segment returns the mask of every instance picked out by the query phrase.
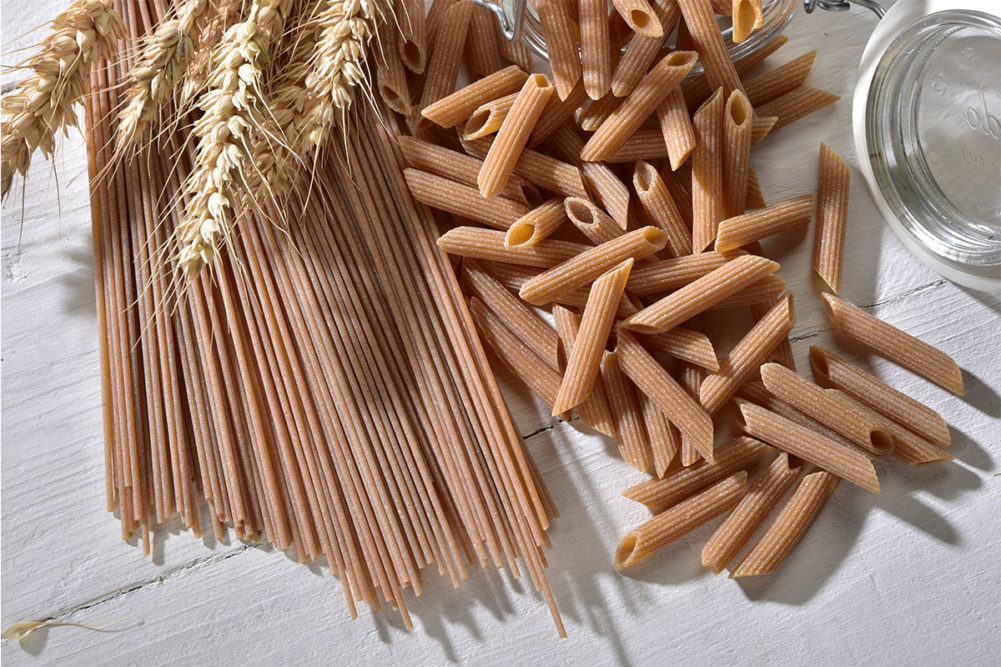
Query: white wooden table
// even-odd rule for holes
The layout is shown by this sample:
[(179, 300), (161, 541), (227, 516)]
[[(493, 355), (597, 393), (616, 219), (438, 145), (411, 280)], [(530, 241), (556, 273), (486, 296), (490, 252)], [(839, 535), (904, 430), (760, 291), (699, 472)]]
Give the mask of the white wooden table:
[[(647, 513), (618, 493), (643, 477), (612, 455), (610, 443), (553, 420), (518, 388), (507, 391), (517, 421), (563, 514), (553, 526), (549, 574), (571, 638), (558, 641), (544, 604), (525, 582), (511, 583), (505, 575), (474, 573), (458, 592), (431, 574), (424, 597), (411, 603), (417, 629), (407, 633), (391, 611), (350, 620), (340, 597), (340, 584), (323, 565), (302, 566), (268, 549), (234, 542), (204, 543), (173, 526), (156, 534), (152, 559), (120, 540), (117, 520), (105, 512), (97, 339), (85, 160), (82, 139), (73, 135), (57, 161), (58, 198), (50, 165), (36, 161), (23, 196), (11, 197), (3, 207), (2, 428), (2, 624), (44, 618), (98, 624), (116, 621), (109, 633), (62, 627), (39, 632), (19, 645), (4, 641), (1, 657), (10, 664), (128, 664), (363, 663), (435, 664), (448, 662), (528, 664), (602, 663), (989, 664), (1001, 661), (1001, 578), (997, 567), (1001, 542), (1001, 300), (958, 289), (912, 259), (880, 219), (855, 170), (844, 292), (845, 297), (952, 354), (964, 369), (968, 396), (958, 399), (901, 369), (843, 344), (839, 348), (894, 385), (940, 409), (953, 426), (955, 463), (919, 468), (879, 462), (883, 494), (875, 497), (843, 483), (795, 552), (776, 576), (740, 582), (710, 575), (698, 562), (709, 528), (695, 532), (627, 577), (613, 572), (611, 555), (620, 536)], [(861, 11), (835, 16), (795, 18), (779, 61), (820, 47), (811, 82), (845, 96), (841, 103), (776, 134), (756, 150), (753, 161), (770, 202), (814, 190), (818, 144), (825, 140), (855, 166), (848, 102), (858, 60), (875, 17)], [(810, 275), (808, 238), (774, 240), (768, 248), (783, 264), (781, 275), (794, 287), (799, 317), (792, 343), (802, 370), (809, 344), (835, 344)], [(55, 13), (65, 0), (4, 0), (3, 44)], [(5, 90), (17, 76), (3, 74)]]

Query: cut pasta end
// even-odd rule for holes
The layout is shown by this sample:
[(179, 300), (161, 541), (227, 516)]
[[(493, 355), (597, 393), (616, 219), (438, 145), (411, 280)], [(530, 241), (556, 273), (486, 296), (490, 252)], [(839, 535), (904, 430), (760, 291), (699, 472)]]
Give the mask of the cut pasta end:
[(632, 29), (638, 34), (650, 38), (659, 38), (663, 36), (663, 28), (660, 22), (652, 12), (639, 8), (635, 8), (628, 12), (628, 18), (627, 22)]
[(895, 446), (895, 442), (891, 434), (887, 431), (883, 429), (874, 429), (870, 434), (870, 442), (874, 453), (879, 456), (883, 456), (892, 452)]
[(635, 554), (638, 544), (638, 539), (634, 534), (630, 533), (625, 536), (620, 542), (615, 553), (614, 566), (618, 572), (629, 567), (635, 563), (633, 556)]
[(536, 228), (534, 224), (530, 222), (515, 222), (509, 229), (505, 236), (504, 244), (506, 248), (511, 249), (522, 247), (530, 244), (530, 242), (535, 235)]

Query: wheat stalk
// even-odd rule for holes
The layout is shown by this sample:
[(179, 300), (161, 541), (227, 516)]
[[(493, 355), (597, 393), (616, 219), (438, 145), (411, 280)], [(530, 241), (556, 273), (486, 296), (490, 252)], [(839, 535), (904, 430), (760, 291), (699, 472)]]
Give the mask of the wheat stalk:
[(207, 88), (214, 50), (226, 32), (240, 17), (242, 9), (242, 0), (216, 0), (213, 4), (213, 9), (200, 32), (200, 38), (183, 78), (181, 86), (181, 103), (194, 99)]
[(15, 173), (25, 175), (30, 165), (31, 155), (39, 149), (46, 158), (51, 157), (55, 146), (55, 132), (76, 126), (76, 115), (71, 106), (85, 93), (87, 65), (110, 52), (114, 43), (125, 31), (119, 14), (101, 0), (74, 0), (71, 5), (52, 22), (52, 32), (43, 41), (39, 52), (24, 64), (35, 72), (0, 102), (0, 134), (0, 176), (2, 180), (0, 195), (7, 196)]

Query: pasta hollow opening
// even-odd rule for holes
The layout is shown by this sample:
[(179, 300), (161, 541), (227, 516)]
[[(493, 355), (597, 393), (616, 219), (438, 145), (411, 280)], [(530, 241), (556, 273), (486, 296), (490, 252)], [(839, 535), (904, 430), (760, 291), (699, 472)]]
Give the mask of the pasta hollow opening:
[(652, 186), (653, 179), (651, 173), (653, 169), (651, 165), (647, 164), (647, 165), (637, 168), (636, 175), (636, 185), (644, 191), (648, 191)]
[(745, 0), (738, 5), (737, 11), (734, 17), (733, 23), (745, 26), (753, 26), (756, 22), (756, 15), (755, 10), (751, 2)]
[(616, 569), (621, 569), (627, 566), (636, 548), (638, 540), (632, 533), (626, 535), (618, 545), (615, 556), (615, 565)]
[(682, 67), (691, 64), (693, 65), (698, 58), (697, 54), (692, 51), (676, 51), (666, 56), (668, 65), (674, 67)]
[(633, 24), (638, 28), (643, 29), (650, 25), (652, 17), (644, 11), (639, 9), (633, 9), (630, 13), (630, 18)]
[(510, 228), (508, 235), (509, 244), (513, 247), (517, 247), (525, 244), (535, 235), (535, 225), (531, 223), (521, 223)]
[(741, 95), (735, 95), (733, 102), (729, 105), (731, 118), (734, 124), (738, 126), (742, 126), (751, 121), (752, 110), (746, 97)]
[(419, 67), (421, 58), (421, 51), (417, 44), (409, 40), (404, 43), (402, 55), (404, 61), (408, 68), (414, 69)]
[(894, 440), (890, 434), (880, 429), (871, 431), (870, 436), (870, 441), (875, 451), (883, 453), (889, 453), (894, 447)]
[(467, 121), (463, 131), (466, 136), (473, 136), (478, 134), (483, 128), (491, 115), (491, 110), (481, 108), (476, 110)]
[(658, 244), (664, 240), (665, 234), (661, 229), (650, 227), (644, 231), (643, 236), (646, 241), (653, 244)]
[(567, 210), (569, 214), (574, 219), (582, 224), (589, 225), (594, 223), (594, 218), (590, 207), (580, 200), (568, 200), (567, 205)]
[(399, 101), (400, 99), (396, 92), (389, 86), (384, 85), (379, 88), (383, 97), (389, 104), (393, 104)]
[(528, 78), (532, 84), (540, 89), (547, 89), (553, 87), (547, 76), (543, 74), (534, 74)]
[(828, 361), (825, 355), (821, 349), (815, 346), (811, 346), (809, 352), (809, 357), (812, 371), (818, 384), (822, 384), (829, 383), (830, 370)]

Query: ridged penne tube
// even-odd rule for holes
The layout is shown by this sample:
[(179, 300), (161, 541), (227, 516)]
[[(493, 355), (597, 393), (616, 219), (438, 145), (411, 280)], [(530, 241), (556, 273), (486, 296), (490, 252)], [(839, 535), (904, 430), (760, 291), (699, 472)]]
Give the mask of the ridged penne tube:
[(376, 77), (380, 95), (388, 106), (393, 110), (408, 117), (412, 112), (412, 102), (407, 82), (406, 72), (398, 49), (393, 46), (400, 41), (399, 31), (385, 23), (380, 38), (384, 48), (380, 49), (373, 55), (376, 65)]
[(500, 23), (496, 19), (493, 23), (497, 37), (498, 46), (500, 50), (502, 59), (510, 63), (518, 66), (526, 72), (532, 72), (534, 65), (532, 54), (526, 45), (519, 40), (509, 40), (501, 31)]
[(555, 371), (560, 372), (559, 347), (559, 337), (554, 329), (537, 313), (490, 275), (474, 260), (465, 260), (463, 264), (464, 275), (469, 292), (478, 298), (514, 333), (534, 352)]
[(549, 104), (537, 122), (528, 145), (534, 148), (544, 141), (559, 127), (572, 120), (576, 112), (589, 98), (584, 88), (582, 80), (578, 82), (565, 100), (560, 100), (558, 95), (551, 99)]
[(629, 28), (636, 34), (651, 38), (663, 37), (663, 29), (659, 20), (649, 2), (645, 0), (612, 0), (612, 4)]
[(647, 448), (647, 436), (638, 398), (631, 382), (621, 369), (616, 352), (606, 352), (602, 360), (601, 372), (609, 407), (614, 420), (619, 451), (625, 461), (638, 470), (644, 472), (648, 469)]
[(723, 142), (723, 173), (724, 191), (723, 214), (726, 218), (743, 214), (746, 206), (750, 157), (751, 135), (753, 116), (753, 109), (742, 91), (735, 91), (730, 94), (724, 109), (722, 138)]
[(766, 454), (775, 451), (772, 447), (753, 438), (745, 436), (738, 436), (717, 449), (716, 463), (712, 464), (703, 461), (693, 466), (678, 470), (661, 479), (646, 481), (628, 488), (622, 493), (624, 497), (644, 505), (654, 514), (660, 513), (713, 484), (738, 471), (747, 467)]
[(634, 34), (625, 47), (616, 67), (611, 84), (611, 92), (617, 97), (624, 97), (630, 94), (649, 69), (662, 48), (667, 37), (673, 30), (680, 16), (680, 10), (674, 0), (653, 0), (653, 9), (662, 29), (662, 34), (658, 37), (646, 37), (640, 34)]
[(699, 56), (693, 52), (676, 51), (667, 55), (648, 72), (636, 87), (594, 133), (586, 143), (581, 152), (581, 159), (589, 162), (602, 160), (615, 153), (664, 100), (673, 87), (677, 86), (694, 65)]
[(715, 90), (722, 87), (724, 98), (735, 90), (742, 90), (740, 79), (732, 61), (713, 12), (708, 0), (676, 0), (700, 58), (710, 90)]
[(634, 268), (631, 274), (627, 289), (636, 296), (647, 296), (680, 288), (719, 268), (742, 253), (719, 253), (710, 251), (692, 255), (648, 262)]
[(848, 404), (868, 421), (877, 424), (891, 436), (894, 444), (893, 455), (902, 461), (911, 465), (921, 465), (929, 463), (950, 461), (954, 458), (946, 451), (899, 424), (880, 414), (868, 406), (836, 389), (824, 390), (829, 397), (839, 402)]
[[(514, 175), (540, 187), (565, 197), (570, 196), (587, 197), (582, 173), (578, 167), (536, 151), (526, 148), (522, 152), (514, 168)], [(471, 154), (481, 159), (486, 156), (492, 144), (492, 138), (470, 140), (462, 139), (462, 146)]]
[(614, 164), (632, 163), (639, 160), (660, 160), (668, 157), (667, 148), (662, 133), (653, 129), (640, 129), (629, 138), (623, 146), (612, 155), (605, 159), (604, 163)]
[(463, 57), (463, 50), (474, 4), (469, 0), (459, 0), (444, 11), (441, 23), (434, 36), (425, 72), (425, 81), (421, 95), (419, 107), (423, 109), (447, 96), (454, 90), (460, 65)]
[(706, 310), (716, 310), (760, 305), (764, 304), (773, 305), (777, 299), (785, 290), (787, 286), (786, 282), (778, 276), (773, 274), (764, 277), (714, 305)]
[(582, 78), (587, 95), (593, 100), (600, 99), (610, 91), (612, 72), (612, 55), (608, 17), (606, 11), (606, 0), (579, 0), (579, 20), (582, 67)]
[(463, 140), (470, 140), (482, 138), (499, 131), (501, 126), (517, 99), (519, 93), (513, 93), (503, 97), (487, 102), (476, 109), (470, 116), (463, 127), (461, 136)]
[(397, 42), (397, 50), (398, 56), (409, 70), (418, 74), (424, 72), (426, 56), (426, 41), (425, 8), (423, 0), (397, 0), (395, 9), (396, 23), (399, 27), (400, 38)]
[(657, 108), (658, 119), (669, 159), (671, 170), (676, 171), (688, 158), (697, 143), (691, 120), (683, 94), (680, 88), (676, 88), (671, 91), (666, 99)]
[(629, 190), (615, 174), (605, 165), (600, 163), (584, 162), (581, 168), (587, 191), (618, 224), (623, 230), (627, 229), (629, 217)]
[(665, 184), (657, 170), (646, 161), (640, 161), (635, 164), (633, 176), (633, 185), (642, 206), (654, 224), (665, 232), (667, 239), (667, 246), (673, 256), (684, 256), (692, 254), (691, 232), (681, 215), (680, 211), (670, 195)]
[(883, 456), (893, 450), (893, 437), (879, 421), (868, 419), (848, 401), (829, 393), (792, 371), (776, 363), (769, 363), (761, 366), (761, 376), (765, 387), (769, 392), (811, 418), (837, 432), (873, 456)]
[(522, 87), (528, 76), (523, 70), (516, 66), (512, 65), (468, 85), (423, 108), (421, 113), (424, 118), (442, 127), (454, 127), (464, 122), (479, 107), (488, 102), (516, 92)]
[(872, 349), (882, 356), (944, 388), (958, 395), (964, 395), (962, 374), (956, 362), (944, 352), (832, 295), (824, 294), (825, 309), (831, 322), (840, 333)]
[[(769, 360), (778, 362), (791, 370), (796, 371), (796, 364), (790, 341), (787, 335), (786, 339), (780, 340), (779, 344), (771, 354)], [(755, 303), (750, 305), (751, 317), (756, 320), (760, 319), (772, 308), (781, 296), (777, 295), (775, 299)]]
[(640, 397), (641, 409), (653, 459), (653, 475), (658, 478), (663, 478), (680, 447), (681, 437), (676, 428), (672, 425), (664, 412), (646, 395)]
[(873, 493), (880, 493), (880, 485), (870, 459), (856, 449), (850, 448), (752, 403), (738, 398), (736, 415), (738, 425), (749, 434), (775, 447), (815, 465)]
[[(689, 396), (698, 401), (700, 387), (708, 373), (705, 369), (689, 363), (682, 363), (680, 369), (679, 381)], [(686, 467), (693, 466), (703, 458), (695, 446), (694, 440), (686, 434), (682, 433), (680, 460), (681, 464)]]
[(593, 132), (601, 126), (622, 102), (622, 99), (615, 97), (609, 93), (599, 100), (593, 101), (585, 108), (580, 111), (577, 118), (579, 127), (586, 132)]
[(559, 199), (551, 199), (526, 213), (511, 224), (505, 236), (505, 248), (522, 248), (532, 246), (546, 238), (558, 229), (567, 219), (564, 209), (563, 201)]
[(617, 352), (620, 366), (641, 391), (652, 400), (667, 415), (670, 420), (683, 434), (692, 439), (694, 446), (707, 461), (713, 462), (713, 425), (711, 417), (641, 345), (630, 333), (619, 330), (618, 335)]
[[(511, 264), (492, 263), (488, 271), (509, 289), (518, 292), (526, 282), (541, 272)], [(586, 302), (589, 290), (586, 285), (571, 291), (561, 294), (555, 299), (554, 303), (579, 310), (582, 310)], [(617, 318), (622, 319), (638, 312), (642, 305), (635, 298), (626, 293), (620, 303)], [(568, 242), (551, 240), (542, 241), (546, 244), (554, 243), (561, 244)], [(587, 246), (578, 246), (578, 244), (570, 244), (585, 249)]]
[(804, 84), (771, 101), (756, 108), (755, 111), (758, 116), (775, 116), (779, 118), (771, 130), (774, 131), (800, 119), (838, 101), (840, 97), (832, 93)]
[(657, 333), (669, 330), (769, 274), (773, 273), (779, 268), (778, 264), (765, 258), (751, 255), (737, 257), (654, 303), (623, 322), (622, 327), (644, 333)]
[(734, 557), (797, 478), (801, 469), (796, 465), (790, 465), (789, 455), (783, 452), (776, 456), (768, 468), (760, 473), (744, 497), (709, 539), (702, 550), (701, 557), (703, 566), (710, 567), (714, 574), (719, 574)]
[[(476, 176), (482, 164), (481, 160), (447, 148), (413, 137), (401, 135), (396, 139), (406, 161), (410, 167), (439, 176), (447, 180), (456, 182), (472, 187), (476, 187)], [(523, 187), (527, 184), (523, 179), (512, 180), (501, 194), (503, 198), (522, 204), (526, 201)]]
[(620, 542), (615, 555), (615, 569), (621, 570), (638, 564), (671, 542), (724, 513), (738, 503), (746, 492), (747, 472), (740, 471), (674, 507), (661, 513), (627, 533)]
[(744, 89), (748, 99), (755, 108), (759, 107), (795, 89), (804, 83), (812, 68), (817, 54), (814, 50), (781, 65), (749, 78), (744, 83)]
[(771, 352), (778, 344), (793, 328), (796, 316), (791, 295), (788, 295), (772, 307), (765, 316), (758, 320), (748, 332), (719, 363), (720, 369), (706, 378), (700, 387), (699, 398), (702, 405), (709, 413), (714, 414), (732, 397), (739, 387), (768, 357)]
[[(771, 40), (734, 63), (738, 75), (742, 77), (777, 51), (788, 42), (788, 35), (781, 34)], [(705, 101), (713, 91), (710, 87), (704, 75), (698, 75), (687, 79), (683, 82), (681, 87), (690, 111), (693, 111)]]
[(563, 203), (565, 214), (576, 227), (595, 245), (599, 245), (625, 234), (615, 221), (590, 200), (576, 197), (568, 197)]
[[(578, 407), (578, 412), (582, 420), (596, 430), (612, 438), (616, 438), (615, 423), (608, 402), (603, 379), (599, 376), (598, 380), (589, 395)], [(561, 305), (555, 305), (552, 312), (557, 331), (561, 339), (564, 352), (564, 356), (573, 349), (580, 323), (580, 316)]]
[(772, 130), (775, 126), (778, 120), (778, 116), (763, 116), (757, 115), (752, 122), (751, 139), (752, 146), (763, 140)]
[(449, 212), (505, 231), (515, 221), (529, 211), (527, 207), (519, 203), (500, 197), (485, 199), (477, 189), (424, 171), (408, 168), (403, 171), (413, 197), (428, 206)]
[(466, 51), (466, 59), (469, 70), (473, 77), (484, 77), (504, 69), (504, 63), (501, 58), (496, 32), (493, 26), (495, 18), (491, 11), (481, 6), (477, 5), (472, 13), (470, 26), (467, 38)]
[(950, 446), (951, 440), (948, 425), (941, 415), (933, 409), (886, 384), (877, 378), (832, 352), (816, 346), (811, 346), (809, 352), (811, 368), (814, 379), (821, 386), (836, 388), (869, 406), (898, 424), (915, 432), (938, 446)]
[(755, 30), (761, 27), (763, 22), (762, 0), (732, 0), (731, 14), (732, 18), (732, 36), (734, 43), (741, 43)]
[(642, 341), (647, 348), (688, 362), (709, 370), (714, 371), (719, 370), (719, 363), (716, 357), (714, 348), (709, 338), (703, 333), (681, 327), (676, 327), (668, 331), (658, 334), (643, 336)]
[(696, 145), (692, 153), (692, 206), (693, 210), (692, 243), (693, 252), (703, 252), (715, 239), (719, 223), (724, 217), (724, 201), (722, 128), (725, 99), (721, 88), (717, 90), (693, 115), (693, 127), (696, 137)]
[(478, 177), (478, 181), (481, 193), (486, 197), (490, 197), (502, 191), (512, 173), (539, 116), (554, 93), (554, 89), (548, 79), (543, 74), (533, 74), (527, 79), (505, 119), (485, 158)]
[(567, 354), (567, 365), (553, 411), (553, 416), (565, 412), (577, 406), (587, 398), (599, 377), (602, 358), (633, 261), (628, 259), (613, 269), (598, 277), (591, 287), (573, 347)]
[(715, 250), (721, 252), (736, 249), (775, 234), (808, 224), (811, 218), (814, 205), (814, 195), (801, 196), (763, 208), (725, 219), (719, 223), (715, 246)]
[(822, 470), (807, 475), (801, 480), (795, 491), (776, 518), (750, 552), (733, 571), (731, 577), (736, 578), (768, 574), (774, 572), (796, 546), (834, 490), (839, 478)]
[(580, 244), (552, 239), (546, 239), (530, 247), (508, 249), (505, 245), (505, 233), (501, 231), (466, 226), (453, 228), (438, 238), (437, 245), (448, 254), (472, 258), (547, 269), (582, 253), (587, 247)]
[(567, 3), (562, 0), (536, 0), (534, 4), (546, 41), (547, 50), (559, 99), (563, 100), (567, 99), (577, 82), (581, 80), (581, 63), (574, 32), (573, 22), (568, 11)]
[(642, 259), (662, 249), (667, 242), (663, 232), (653, 227), (645, 227), (625, 234), (584, 252), (542, 273), (526, 282), (520, 290), (520, 296), (531, 304), (540, 305), (553, 301), (559, 294), (567, 292), (590, 282), (602, 274), (629, 258)]
[(797, 424), (837, 442), (847, 448), (856, 447), (842, 435), (818, 422), (771, 394), (760, 381), (745, 382), (738, 390), (737, 395), (754, 403)]
[(812, 261), (813, 268), (836, 294), (840, 293), (851, 174), (847, 165), (828, 145), (821, 143), (820, 154), (819, 179), (817, 197), (817, 211)]

